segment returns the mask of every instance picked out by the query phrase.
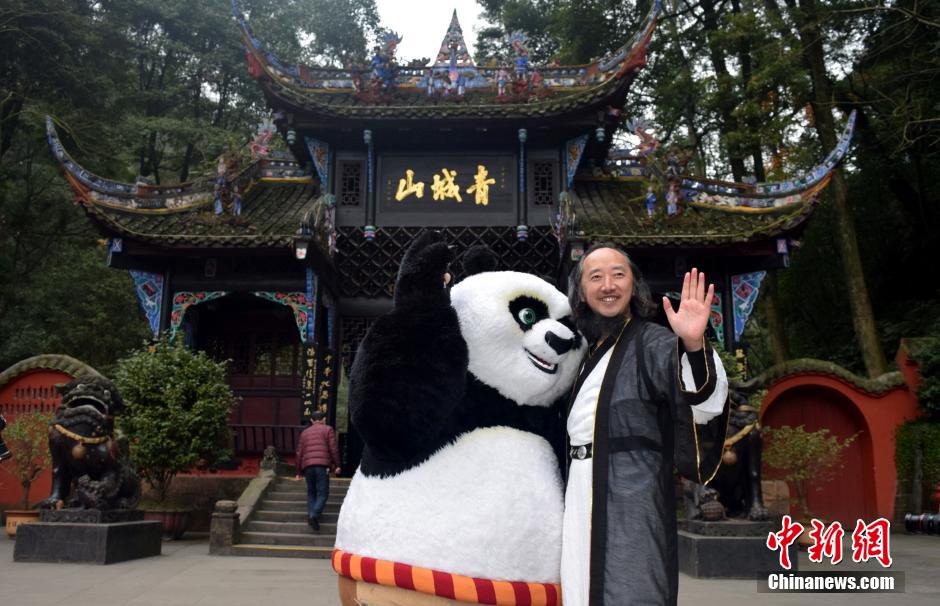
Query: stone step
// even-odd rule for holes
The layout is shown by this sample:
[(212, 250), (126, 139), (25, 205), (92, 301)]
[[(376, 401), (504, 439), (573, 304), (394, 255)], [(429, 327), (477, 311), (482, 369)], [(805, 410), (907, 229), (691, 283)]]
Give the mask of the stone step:
[(301, 522), (288, 522), (272, 521), (250, 520), (243, 529), (246, 532), (256, 532), (306, 534), (310, 534), (335, 535), (337, 524), (333, 522), (320, 521), (320, 531), (316, 534), (305, 520)]
[[(295, 496), (305, 496), (307, 492), (305, 484), (299, 488), (295, 487), (285, 487), (276, 485), (271, 487), (268, 492), (268, 495), (275, 494), (294, 497)], [(331, 485), (329, 489), (329, 496), (345, 496), (348, 491), (348, 486), (337, 487)]]
[[(277, 501), (264, 499), (260, 504), (259, 509), (274, 511), (283, 511), (306, 512), (307, 508), (306, 501)], [(324, 509), (324, 512), (334, 513), (339, 511), (341, 504), (340, 502), (330, 502), (328, 501)]]
[[(288, 480), (276, 480), (274, 483), (274, 490), (278, 490), (303, 492), (307, 492), (307, 482), (303, 479), (297, 480), (292, 479)], [(330, 490), (336, 489), (341, 490), (349, 487), (350, 478), (330, 478)]]
[(259, 545), (259, 544), (270, 545), (300, 545), (305, 546), (332, 547), (335, 542), (335, 535), (329, 534), (264, 532), (242, 532), (240, 538), (241, 542)]
[[(255, 511), (251, 517), (251, 521), (259, 521), (289, 523), (297, 523), (306, 524), (306, 510), (298, 511), (276, 511), (261, 509)], [(326, 523), (335, 525), (338, 519), (338, 511), (331, 512), (327, 509), (320, 517), (321, 523)]]
[[(285, 492), (278, 490), (270, 490), (263, 498), (273, 501), (288, 501), (302, 503), (307, 503), (307, 492)], [(330, 493), (326, 498), (326, 503), (342, 503), (346, 493), (336, 494), (331, 489)]]
[(230, 555), (241, 556), (266, 557), (284, 557), (318, 559), (330, 559), (333, 551), (333, 547), (285, 545), (251, 544), (245, 543), (234, 545)]

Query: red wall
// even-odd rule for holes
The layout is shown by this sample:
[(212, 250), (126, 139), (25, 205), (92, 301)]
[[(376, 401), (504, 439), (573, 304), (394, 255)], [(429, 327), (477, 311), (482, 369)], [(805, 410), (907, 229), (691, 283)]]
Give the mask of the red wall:
[[(69, 382), (74, 378), (62, 371), (45, 369), (37, 369), (24, 373), (0, 389), (0, 410), (8, 422), (12, 422), (19, 414), (38, 410), (52, 414), (59, 404), (61, 399), (55, 390), (55, 385)], [(12, 460), (8, 459), (0, 463), (0, 508), (19, 507), (22, 496), (22, 490), (16, 477), (12, 474), (13, 468)], [(47, 468), (30, 487), (30, 505), (34, 504), (48, 496), (51, 490), (51, 471)]]
[[(821, 485), (820, 490), (810, 490), (807, 503), (814, 514), (853, 525), (859, 517), (871, 521), (878, 517), (893, 519), (897, 479), (894, 458), (896, 429), (900, 424), (917, 417), (917, 400), (905, 385), (879, 395), (869, 394), (847, 382), (829, 375), (814, 373), (803, 373), (785, 378), (772, 385), (762, 405), (761, 418), (763, 424), (772, 427), (805, 425), (808, 432), (827, 427), (834, 435), (845, 438), (857, 432), (859, 436), (843, 455), (844, 467), (832, 481)], [(772, 477), (772, 470), (768, 470), (768, 477)]]

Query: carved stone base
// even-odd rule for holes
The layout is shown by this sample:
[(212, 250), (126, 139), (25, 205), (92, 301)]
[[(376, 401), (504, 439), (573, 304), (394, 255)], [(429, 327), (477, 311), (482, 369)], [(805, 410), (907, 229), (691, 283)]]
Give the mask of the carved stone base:
[(41, 510), (40, 515), (40, 522), (59, 523), (72, 523), (95, 524), (127, 522), (143, 520), (143, 512), (135, 510), (105, 510), (83, 509), (63, 509), (61, 510)]
[(40, 522), (23, 525), (18, 529), (14, 551), (14, 562), (79, 562), (107, 564), (160, 555), (162, 543), (162, 527), (159, 522), (141, 521), (130, 521), (104, 524), (58, 522)]
[[(757, 574), (780, 570), (778, 551), (772, 551), (766, 547), (766, 533), (762, 537), (734, 536), (705, 536), (691, 533), (685, 530), (678, 530), (678, 543), (679, 571), (697, 578), (728, 578), (755, 579)], [(798, 550), (795, 543), (788, 548), (793, 571), (798, 570)]]
[(706, 536), (745, 537), (761, 537), (765, 540), (769, 533), (775, 530), (773, 521), (755, 521), (731, 519), (730, 520), (714, 521), (688, 520), (680, 522), (680, 528), (694, 534)]

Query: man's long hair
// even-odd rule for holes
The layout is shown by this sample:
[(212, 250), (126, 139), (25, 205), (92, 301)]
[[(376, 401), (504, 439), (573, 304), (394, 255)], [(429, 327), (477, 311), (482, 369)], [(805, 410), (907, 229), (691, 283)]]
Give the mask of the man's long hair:
[(648, 318), (653, 316), (657, 308), (653, 303), (649, 287), (638, 267), (628, 253), (615, 244), (606, 242), (592, 244), (571, 271), (568, 281), (568, 297), (576, 325), (590, 342), (596, 341), (603, 335), (611, 332), (622, 324), (626, 317), (608, 318), (595, 313), (586, 302), (580, 285), (585, 260), (592, 252), (604, 248), (615, 250), (626, 258), (633, 277), (633, 288), (629, 305), (630, 315), (637, 318)]

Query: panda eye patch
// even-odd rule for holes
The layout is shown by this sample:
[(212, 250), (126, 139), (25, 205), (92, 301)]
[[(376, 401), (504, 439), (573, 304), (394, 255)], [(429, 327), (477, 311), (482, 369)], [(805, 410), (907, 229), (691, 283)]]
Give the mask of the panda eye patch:
[(549, 316), (547, 305), (541, 300), (531, 296), (526, 295), (522, 295), (513, 300), (509, 304), (509, 310), (514, 319), (523, 331), (527, 331), (535, 324), (539, 321)]

